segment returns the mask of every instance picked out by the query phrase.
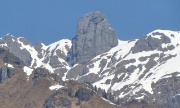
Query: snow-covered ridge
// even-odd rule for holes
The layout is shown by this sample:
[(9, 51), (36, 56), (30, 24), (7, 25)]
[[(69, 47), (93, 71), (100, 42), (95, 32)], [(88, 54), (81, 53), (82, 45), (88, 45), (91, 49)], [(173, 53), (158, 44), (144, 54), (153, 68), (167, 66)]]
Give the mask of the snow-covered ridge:
[[(142, 62), (143, 61), (139, 61), (140, 56), (141, 57), (150, 56), (154, 54), (163, 54), (167, 55), (163, 57), (168, 57), (169, 55), (173, 56), (172, 59), (165, 61), (164, 64), (160, 63), (159, 62), (161, 58), (158, 56), (154, 58), (154, 60), (157, 64), (157, 65), (153, 67), (145, 74), (144, 78), (143, 78), (139, 80), (139, 76), (140, 76), (145, 73), (142, 72), (145, 71), (146, 67), (142, 67), (142, 69), (141, 70), (137, 68), (132, 73), (127, 76), (127, 73), (123, 78), (127, 80), (123, 80), (120, 82), (118, 82), (113, 85), (110, 84), (109, 86), (104, 82), (108, 79), (112, 79), (114, 78), (113, 75), (108, 73), (108, 75), (106, 74), (104, 78), (93, 85), (95, 85), (99, 87), (107, 90), (110, 89), (116, 91), (116, 90), (120, 90), (125, 86), (140, 84), (141, 86), (138, 87), (138, 88), (135, 86), (131, 88), (132, 90), (127, 93), (120, 95), (120, 97), (122, 97), (131, 93), (135, 95), (139, 90), (144, 89), (150, 93), (153, 93), (151, 86), (152, 83), (156, 83), (158, 80), (162, 79), (165, 75), (174, 73), (175, 72), (179, 72), (180, 75), (180, 69), (178, 65), (179, 64), (180, 56), (180, 45), (179, 47), (180, 41), (180, 33), (178, 32), (166, 30), (156, 30), (152, 32), (148, 34), (148, 36), (152, 36), (153, 33), (161, 33), (170, 38), (171, 42), (166, 45), (162, 44), (165, 46), (172, 45), (175, 47), (174, 49), (170, 51), (170, 50), (164, 52), (156, 50), (154, 51), (142, 52), (134, 54), (128, 52), (132, 52), (130, 50), (134, 45), (136, 41), (128, 43), (124, 45), (124, 49), (119, 47), (119, 50), (118, 47), (116, 51), (117, 51), (116, 55), (118, 55), (116, 59), (119, 59), (120, 57), (124, 58), (120, 61), (115, 63), (114, 66), (120, 62), (124, 60), (136, 59), (135, 60), (136, 62), (125, 65), (125, 67), (134, 66), (138, 67), (138, 65), (145, 65), (147, 64), (149, 60), (148, 59)], [(100, 57), (103, 58), (95, 62), (100, 62), (104, 57)], [(154, 35), (154, 38), (156, 38), (160, 35)], [(124, 75), (125, 74), (120, 74), (119, 78), (120, 77)], [(108, 54), (107, 55), (112, 52), (110, 51), (106, 53)], [(148, 78), (148, 75), (152, 75), (150, 76)], [(117, 66), (116, 69), (118, 68)], [(92, 70), (94, 69), (89, 69)], [(125, 78), (127, 77), (128, 79)]]
[[(70, 68), (68, 63), (67, 63), (66, 59), (69, 55), (68, 56), (68, 52), (71, 47), (71, 40), (65, 39), (60, 40), (56, 42), (46, 46), (45, 44), (41, 43), (41, 46), (40, 51), (36, 49), (36, 46), (31, 45), (25, 38), (21, 37), (17, 38), (12, 35), (10, 33), (5, 36), (1, 38), (0, 37), (1, 44), (0, 42), (0, 47), (1, 47), (8, 50), (23, 61), (28, 67), (32, 68), (43, 67), (47, 69), (52, 73), (57, 69), (55, 68), (58, 68), (60, 67), (53, 67), (52, 64), (54, 58), (61, 66), (60, 68), (62, 68), (68, 69)], [(41, 54), (41, 58), (40, 56)]]
[[(148, 51), (144, 51), (137, 53), (132, 53), (131, 49), (135, 46), (136, 42), (140, 39), (138, 39), (131, 41), (123, 41), (119, 40), (119, 45), (113, 48), (109, 51), (100, 55), (99, 55), (92, 59), (93, 63), (87, 65), (88, 69), (89, 68), (87, 73), (81, 77), (80, 75), (77, 80), (89, 75), (90, 74), (94, 74), (103, 79), (97, 81), (93, 85), (106, 90), (107, 91), (111, 90), (114, 91), (119, 91), (120, 89), (121, 93), (118, 97), (123, 98), (126, 96), (130, 96), (128, 95), (134, 96), (142, 90), (144, 90), (151, 94), (153, 94), (153, 90), (151, 86), (152, 83), (155, 83), (160, 80), (164, 78), (172, 77), (172, 75), (171, 74), (179, 72), (178, 76), (176, 77), (180, 76), (180, 69), (178, 63), (179, 65), (180, 57), (180, 33), (179, 31), (161, 30), (155, 30), (147, 35), (147, 37), (150, 36), (154, 38), (162, 39), (161, 38), (162, 36), (166, 36), (170, 39), (170, 43), (162, 43), (161, 46), (163, 48), (168, 48), (168, 46), (173, 46), (174, 48), (168, 50), (168, 49), (163, 51), (156, 49), (158, 50)], [(126, 87), (127, 86), (131, 89), (127, 92), (125, 92), (121, 91), (124, 87)], [(143, 99), (146, 94), (137, 96), (136, 99)], [(104, 64), (102, 68), (100, 65), (104, 59), (105, 65)], [(144, 60), (140, 60), (143, 58), (144, 56)], [(111, 81), (108, 84), (107, 81)], [(111, 60), (116, 59), (113, 61)]]
[[(12, 37), (11, 42), (17, 42), (20, 46), (20, 50), (27, 50), (30, 54), (32, 58), (31, 64), (29, 68), (25, 67), (24, 70), (27, 74), (28, 77), (32, 72), (31, 68), (43, 67), (49, 70), (50, 72), (55, 73), (60, 76), (64, 80), (75, 79), (79, 81), (83, 81), (85, 82), (93, 79), (93, 85), (106, 90), (107, 91), (114, 91), (119, 98), (123, 98), (127, 99), (134, 98), (140, 100), (148, 97), (148, 94), (153, 94), (154, 91), (151, 85), (159, 81), (159, 80), (171, 77), (173, 73), (177, 73), (176, 77), (180, 77), (180, 70), (179, 66), (180, 62), (180, 31), (160, 30), (156, 30), (146, 35), (145, 39), (152, 37), (151, 41), (156, 40), (160, 40), (160, 45), (155, 50), (141, 51), (134, 53), (133, 54), (132, 50), (140, 39), (131, 40), (129, 41), (125, 41), (119, 40), (117, 46), (113, 48), (109, 51), (99, 55), (93, 58), (85, 67), (87, 67), (86, 71), (83, 74), (79, 73), (75, 73), (78, 75), (69, 75), (70, 70), (75, 68), (81, 64), (75, 64), (72, 68), (68, 63), (68, 57), (70, 56), (69, 52), (72, 45), (71, 40), (65, 39), (58, 41), (46, 46), (42, 43), (38, 50), (33, 46), (28, 44), (24, 44), (20, 38)], [(6, 40), (0, 46), (5, 48), (9, 47), (9, 40), (1, 39), (2, 40)], [(164, 44), (161, 40), (165, 36), (171, 41)], [(52, 90), (62, 88), (58, 84), (57, 85), (52, 86)], [(144, 45), (143, 41), (139, 43), (143, 43), (141, 44)], [(98, 77), (96, 80), (95, 76)], [(67, 74), (70, 78), (66, 76)]]
[[(47, 48), (49, 52), (51, 52), (56, 49), (58, 49), (62, 51), (64, 51), (64, 53), (67, 57), (68, 51), (69, 50), (65, 47), (69, 47), (69, 49), (72, 45), (71, 40), (67, 39), (62, 39), (62, 40), (55, 42), (47, 46), (46, 45), (46, 50)], [(56, 52), (55, 51), (54, 55), (58, 54)]]
[[(56, 70), (60, 68), (58, 66), (61, 66), (61, 68), (69, 69), (70, 67), (68, 63), (67, 64), (68, 53), (72, 45), (71, 40), (66, 39), (62, 39), (62, 40), (55, 42), (47, 46), (43, 45), (42, 48), (43, 54), (41, 59), (39, 59), (43, 62), (44, 62), (43, 68), (44, 67), (50, 70), (51, 70), (52, 73)], [(52, 62), (52, 59), (55, 61), (57, 66), (54, 66), (52, 64), (53, 60)], [(56, 60), (54, 60), (55, 57)], [(45, 65), (48, 64), (48, 66)]]

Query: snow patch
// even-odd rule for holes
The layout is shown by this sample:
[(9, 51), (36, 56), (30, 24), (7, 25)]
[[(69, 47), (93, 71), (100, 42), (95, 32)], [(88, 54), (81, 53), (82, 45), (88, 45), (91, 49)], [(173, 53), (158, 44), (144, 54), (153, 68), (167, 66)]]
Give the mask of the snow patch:
[(26, 66), (25, 65), (23, 69), (27, 76), (30, 76), (32, 74), (33, 70), (33, 69)]
[(57, 84), (53, 85), (48, 88), (51, 90), (57, 90), (64, 87), (64, 86)]
[(135, 99), (140, 100), (144, 99), (144, 96), (142, 96), (138, 97)]
[(101, 99), (102, 99), (112, 105), (119, 106), (113, 103), (108, 100), (105, 99), (101, 97)]
[(15, 67), (11, 64), (8, 64), (8, 67), (13, 68)]

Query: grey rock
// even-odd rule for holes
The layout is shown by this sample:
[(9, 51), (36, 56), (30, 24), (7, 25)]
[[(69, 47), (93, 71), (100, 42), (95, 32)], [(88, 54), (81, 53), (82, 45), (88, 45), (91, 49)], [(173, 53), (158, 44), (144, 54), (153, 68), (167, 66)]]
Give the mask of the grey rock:
[(180, 100), (179, 102), (180, 96), (178, 95), (176, 95), (180, 93), (179, 84), (180, 86), (180, 78), (176, 76), (179, 74), (175, 72), (175, 73), (172, 74), (171, 73), (172, 77), (159, 80), (158, 82), (152, 84), (152, 88), (155, 90), (153, 90), (154, 94), (153, 94), (156, 101), (155, 101), (158, 107), (159, 106), (161, 108), (179, 108), (180, 106)]
[(112, 64), (116, 63), (116, 62), (121, 60), (123, 58), (120, 57), (117, 61), (115, 56), (117, 55), (118, 51), (116, 51), (111, 58), (111, 60)]
[(94, 64), (90, 64), (89, 67), (90, 68), (94, 68)]
[(116, 66), (117, 69), (123, 67), (124, 67), (124, 65), (131, 63), (133, 63), (137, 61), (135, 59), (131, 59), (129, 60), (124, 60), (118, 63)]
[(137, 67), (133, 65), (132, 65), (128, 67), (127, 70), (127, 71), (131, 73), (134, 72), (134, 71)]
[(47, 57), (43, 60), (44, 63), (48, 63), (50, 59), (51, 58)]
[(53, 68), (57, 68), (59, 66), (60, 62), (61, 61), (59, 61), (57, 56), (51, 56), (50, 60), (50, 64), (52, 67)]
[(175, 47), (172, 45), (168, 46), (166, 47), (168, 48), (162, 48), (162, 52), (163, 50), (164, 52), (169, 50), (173, 50)]
[[(1, 40), (1, 43), (5, 43), (8, 45), (6, 46), (0, 46), (3, 48), (8, 51), (12, 53), (22, 61), (28, 66), (32, 65), (31, 64), (32, 58), (30, 52), (29, 52), (25, 49), (21, 49), (21, 45), (18, 41), (18, 39), (13, 36), (9, 34), (9, 35), (4, 36)], [(20, 38), (19, 41), (23, 43), (25, 45), (30, 45), (32, 48), (32, 45), (24, 38)]]
[(102, 59), (100, 62), (99, 67), (104, 68), (107, 63), (107, 59)]
[(65, 84), (63, 80), (62, 81), (62, 76), (60, 75), (55, 74), (51, 74), (52, 77), (53, 75), (54, 80), (58, 82), (60, 85), (64, 85)]
[(166, 62), (172, 58), (178, 56), (176, 55), (169, 55), (165, 57), (163, 57), (161, 58), (160, 63), (162, 63)]
[(28, 42), (24, 37), (20, 37), (22, 38), (19, 38), (19, 42), (20, 41), (25, 45), (31, 45), (29, 46), (33, 47), (30, 42)]
[(7, 78), (8, 80), (7, 68), (6, 67), (2, 67), (0, 71), (0, 83), (2, 83), (6, 82)]
[(16, 74), (16, 71), (14, 69), (7, 67), (2, 67), (0, 70), (0, 83), (4, 83), (9, 79)]
[(117, 72), (122, 73), (127, 72), (127, 70), (124, 65), (119, 66), (121, 67), (115, 67), (117, 68)]
[(31, 64), (32, 59), (31, 56), (30, 51), (29, 53), (26, 49), (22, 49), (21, 51), (20, 47), (18, 47), (14, 46), (18, 44), (16, 42), (14, 45), (9, 48), (9, 51), (19, 58), (19, 59), (23, 61), (23, 63), (27, 65), (28, 66), (32, 65)]
[(37, 42), (35, 46), (35, 49), (38, 53), (38, 57), (41, 58), (43, 57), (42, 51), (46, 52), (42, 49), (43, 45), (42, 44), (44, 43), (38, 42)]
[[(154, 59), (154, 58), (160, 56), (158, 54), (154, 54), (149, 57), (149, 61), (145, 64), (145, 68), (146, 68), (143, 73), (143, 74), (140, 75), (138, 79), (140, 80), (141, 79), (145, 76), (147, 72), (149, 72), (150, 69), (158, 64)], [(146, 76), (147, 77), (151, 76), (150, 75), (150, 74)], [(142, 66), (138, 66), (141, 68), (142, 70)]]
[(102, 71), (106, 65), (107, 63), (107, 59), (102, 59), (100, 62), (99, 67), (102, 69), (99, 71)]
[(6, 43), (2, 40), (4, 39), (0, 39), (0, 44), (4, 44)]
[(78, 65), (73, 68), (69, 70), (66, 76), (67, 79), (76, 79), (80, 76), (84, 75), (85, 74), (87, 70), (86, 71), (87, 67), (86, 66), (79, 64), (81, 65)]
[(148, 71), (158, 63), (152, 59), (150, 59), (145, 65), (147, 71)]
[(64, 68), (59, 67), (61, 68), (57, 69), (55, 69), (54, 72), (56, 75), (57, 73), (59, 77), (62, 78), (68, 70)]
[(149, 58), (146, 56), (144, 56), (137, 59), (142, 62), (147, 60)]
[(155, 54), (150, 55), (150, 59), (154, 59), (155, 57), (159, 57), (159, 54), (157, 53), (153, 53)]
[(161, 51), (162, 51), (162, 46), (161, 46), (163, 43), (166, 44), (171, 42), (170, 38), (164, 35), (161, 35), (161, 39), (155, 38), (151, 36), (145, 36), (141, 38), (136, 42), (134, 47), (130, 50), (132, 50), (132, 53), (136, 53), (144, 51), (152, 51), (157, 49)]
[(107, 79), (105, 83), (106, 84), (110, 84), (111, 80), (109, 79)]
[(8, 66), (7, 71), (8, 78), (10, 78), (16, 74), (17, 72), (16, 73), (15, 69), (9, 67)]
[(98, 74), (90, 73), (87, 75), (83, 76), (78, 79), (78, 82), (84, 83), (87, 82), (92, 84), (102, 79), (101, 76), (100, 78)]
[(107, 19), (102, 13), (96, 12), (95, 13), (91, 13), (84, 16), (80, 19), (77, 26), (77, 30), (76, 35), (72, 40), (72, 53), (73, 57), (72, 57), (75, 63), (85, 64), (86, 63), (94, 57), (98, 55), (108, 51), (113, 47), (115, 47), (118, 43), (118, 39), (117, 35), (113, 29), (111, 28)]
[(8, 45), (12, 43), (12, 42), (14, 39), (16, 42), (17, 38), (16, 38), (10, 34), (7, 34), (7, 35), (2, 38), (2, 39), (4, 42), (5, 43), (9, 44)]
[(11, 53), (2, 48), (0, 48), (0, 58), (2, 58), (4, 63), (7, 63), (12, 64), (16, 66), (20, 66), (24, 63), (22, 61)]
[(169, 50), (173, 50), (175, 47), (172, 45), (171, 45), (166, 48)]
[[(58, 56), (59, 57), (65, 60), (65, 61), (69, 58), (64, 54), (65, 53), (60, 50), (56, 50), (56, 52)], [(67, 49), (69, 48), (67, 47), (66, 46), (67, 50), (69, 50), (71, 49)]]

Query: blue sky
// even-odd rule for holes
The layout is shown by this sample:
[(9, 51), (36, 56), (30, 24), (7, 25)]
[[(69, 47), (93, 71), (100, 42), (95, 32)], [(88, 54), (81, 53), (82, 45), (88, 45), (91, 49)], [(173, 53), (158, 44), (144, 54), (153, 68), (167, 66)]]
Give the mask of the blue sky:
[(180, 0), (0, 0), (0, 36), (4, 36), (5, 34), (10, 33), (18, 37), (24, 37), (32, 43), (35, 44), (38, 40), (46, 44), (49, 44), (64, 38), (70, 39), (74, 37), (76, 32), (76, 27), (77, 23), (81, 16), (87, 13), (92, 12), (99, 11), (105, 14), (109, 20), (112, 27), (118, 33), (119, 39), (124, 40), (128, 40), (140, 37), (156, 29), (167, 29), (171, 30), (180, 31)]

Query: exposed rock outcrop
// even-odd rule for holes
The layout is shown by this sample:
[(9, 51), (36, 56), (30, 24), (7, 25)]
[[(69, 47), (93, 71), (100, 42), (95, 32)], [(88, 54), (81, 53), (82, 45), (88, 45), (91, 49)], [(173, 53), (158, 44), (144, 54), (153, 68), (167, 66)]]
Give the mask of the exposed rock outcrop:
[(3, 67), (2, 69), (1, 67), (0, 74), (0, 83), (4, 83), (8, 78), (8, 75), (7, 68)]
[(0, 48), (0, 58), (2, 58), (4, 63), (8, 63), (18, 66), (22, 65), (24, 63), (22, 61), (11, 53), (2, 48)]
[(26, 64), (28, 66), (30, 66), (32, 61), (32, 58), (30, 53), (26, 48), (25, 50), (22, 46), (22, 44), (25, 45), (31, 46), (31, 44), (24, 38), (17, 38), (9, 34), (7, 34), (7, 35), (1, 38), (0, 41), (0, 48), (4, 48), (5, 49), (13, 54)]
[(157, 101), (155, 101), (158, 107), (163, 108), (179, 108), (180, 106), (180, 94), (179, 96), (180, 90), (179, 88), (180, 84), (180, 78), (176, 76), (179, 74), (177, 73), (179, 72), (172, 74), (172, 77), (159, 80), (157, 83), (153, 83), (152, 85), (154, 89), (154, 96), (156, 100)]
[(77, 63), (83, 64), (88, 62), (89, 60), (98, 55), (108, 51), (113, 47), (115, 47), (118, 43), (118, 38), (116, 32), (111, 28), (109, 23), (107, 19), (102, 13), (96, 12), (95, 13), (91, 13), (87, 14), (80, 19), (77, 26), (77, 30), (76, 35), (72, 40), (72, 53), (74, 62)]
[[(136, 53), (144, 51), (153, 51), (157, 49), (157, 50), (162, 51), (172, 50), (174, 49), (174, 45), (173, 47), (172, 45), (167, 47), (168, 48), (162, 48), (162, 44), (166, 44), (171, 42), (170, 38), (164, 34), (163, 33), (155, 32), (156, 33), (151, 33), (153, 34), (147, 37), (147, 36), (142, 37), (137, 41), (135, 45), (132, 49), (132, 53)], [(160, 38), (154, 38), (156, 37), (153, 37), (157, 35), (160, 35)]]
[(0, 83), (5, 83), (7, 80), (8, 79), (12, 77), (12, 76), (16, 74), (16, 71), (13, 69), (9, 67), (2, 67), (0, 70)]

